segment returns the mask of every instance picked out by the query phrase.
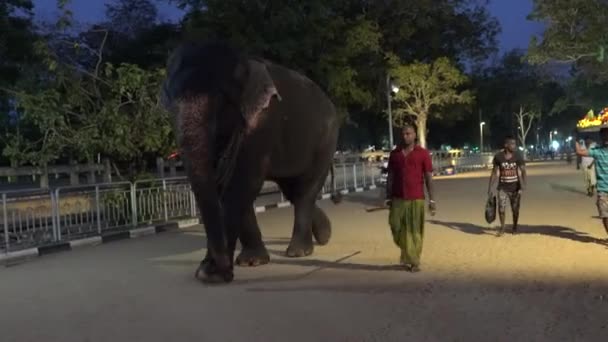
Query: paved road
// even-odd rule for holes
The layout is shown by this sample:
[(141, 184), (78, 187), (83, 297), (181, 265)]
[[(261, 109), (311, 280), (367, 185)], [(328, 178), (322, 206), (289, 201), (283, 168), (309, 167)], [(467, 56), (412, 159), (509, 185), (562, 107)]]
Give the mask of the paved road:
[(113, 243), (44, 257), (31, 262), (0, 270), (0, 340), (4, 342), (59, 341), (355, 341), (605, 341), (608, 331), (608, 251), (604, 233), (593, 206), (593, 200), (581, 193), (581, 177), (568, 167), (545, 164), (530, 167), (530, 187), (522, 203), (522, 234), (497, 238), (483, 220), (483, 206), (487, 172), (437, 179), (438, 214), (428, 220), (421, 273), (409, 274), (394, 267), (399, 253), (392, 243), (386, 223), (386, 211), (366, 213), (363, 207), (375, 204), (378, 193), (355, 194), (338, 207), (327, 201), (322, 202), (334, 223), (333, 239), (328, 246), (317, 247), (313, 256), (296, 260), (282, 257), (291, 229), (292, 209), (280, 209), (260, 214), (259, 220), (273, 260), (271, 264), (255, 269), (237, 268), (235, 282), (227, 286), (209, 287), (195, 280), (192, 274), (204, 252), (200, 226), (178, 232)]

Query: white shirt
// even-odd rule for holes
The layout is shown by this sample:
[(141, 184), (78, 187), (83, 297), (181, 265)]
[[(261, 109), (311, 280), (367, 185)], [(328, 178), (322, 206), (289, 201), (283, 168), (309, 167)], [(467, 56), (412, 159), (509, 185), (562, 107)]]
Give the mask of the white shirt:
[[(581, 159), (581, 164), (583, 167), (587, 167), (593, 162), (594, 158), (586, 156), (583, 156)], [(597, 144), (595, 143), (591, 143), (589, 147), (587, 147), (587, 149), (591, 149), (596, 147)]]

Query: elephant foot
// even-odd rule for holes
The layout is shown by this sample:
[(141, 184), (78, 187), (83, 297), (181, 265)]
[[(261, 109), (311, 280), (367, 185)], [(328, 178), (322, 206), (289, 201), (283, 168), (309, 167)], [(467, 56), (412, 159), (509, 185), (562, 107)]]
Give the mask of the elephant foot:
[(318, 207), (316, 207), (313, 214), (312, 231), (315, 241), (320, 245), (326, 245), (330, 240), (332, 232), (331, 223), (329, 219), (325, 213)]
[(212, 259), (210, 258), (204, 258), (201, 262), (195, 273), (195, 277), (205, 283), (211, 284), (228, 283), (232, 281), (234, 277), (233, 271), (230, 266), (223, 265), (221, 266)]
[(316, 242), (320, 245), (325, 245), (329, 243), (331, 236), (332, 231), (331, 230), (331, 226), (328, 220), (327, 222), (313, 222), (312, 231), (314, 237)]
[(242, 267), (253, 267), (268, 264), (270, 260), (270, 256), (264, 247), (256, 249), (249, 249), (243, 248), (241, 252), (236, 259), (236, 264)]
[(314, 248), (312, 244), (308, 245), (301, 243), (295, 242), (294, 244), (293, 240), (288, 247), (286, 251), (286, 255), (289, 257), (303, 257), (311, 255), (313, 252)]

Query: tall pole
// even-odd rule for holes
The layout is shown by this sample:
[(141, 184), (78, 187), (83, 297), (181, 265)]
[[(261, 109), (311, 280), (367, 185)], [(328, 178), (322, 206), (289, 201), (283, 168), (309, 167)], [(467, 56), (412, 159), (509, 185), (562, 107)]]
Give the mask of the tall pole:
[(390, 76), (387, 72), (386, 77), (386, 86), (387, 108), (388, 113), (389, 135), (389, 150), (392, 150), (394, 145), (393, 130), (392, 110), (391, 101), (391, 93)]
[(480, 134), (480, 153), (483, 153), (484, 144), (483, 143), (483, 132), (482, 115), (482, 111), (483, 110), (479, 109), (479, 116)]

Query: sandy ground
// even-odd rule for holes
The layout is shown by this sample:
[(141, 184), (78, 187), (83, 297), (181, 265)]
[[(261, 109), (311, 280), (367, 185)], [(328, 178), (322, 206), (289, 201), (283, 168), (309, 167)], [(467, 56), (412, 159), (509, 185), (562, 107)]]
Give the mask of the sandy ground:
[(272, 264), (256, 268), (237, 268), (235, 282), (226, 286), (207, 286), (195, 280), (193, 273), (204, 252), (202, 231), (197, 227), (178, 232), (87, 248), (44, 257), (32, 262), (0, 270), (0, 340), (4, 342), (39, 341), (426, 341), (606, 341), (608, 334), (608, 246), (592, 200), (582, 194), (582, 177), (571, 167), (556, 163), (531, 166), (529, 188), (522, 201), (521, 234), (497, 238), (482, 217), (488, 172), (437, 179), (438, 215), (428, 218), (421, 273), (409, 274), (395, 267), (399, 252), (392, 243), (387, 223), (387, 211), (366, 212), (364, 208), (375, 203), (379, 193), (356, 194), (340, 205), (322, 202), (334, 224), (334, 233), (330, 245), (316, 248), (313, 256), (301, 259), (283, 258), (291, 230), (292, 209), (281, 209), (259, 214), (259, 220), (272, 257)]

